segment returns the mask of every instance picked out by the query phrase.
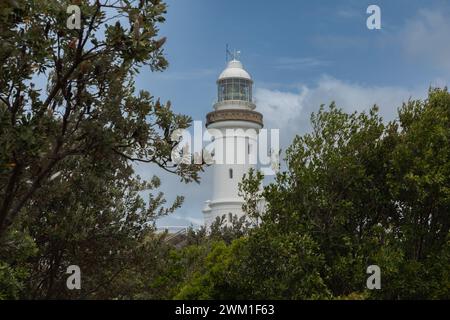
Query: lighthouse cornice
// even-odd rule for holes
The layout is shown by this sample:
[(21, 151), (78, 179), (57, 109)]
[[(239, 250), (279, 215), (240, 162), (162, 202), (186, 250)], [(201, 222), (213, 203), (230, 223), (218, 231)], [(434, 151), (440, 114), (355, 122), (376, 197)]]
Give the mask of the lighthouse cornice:
[(210, 124), (225, 121), (244, 121), (256, 123), (262, 127), (263, 125), (263, 117), (261, 113), (251, 110), (229, 109), (222, 110), (218, 110), (208, 113), (206, 117), (206, 126), (209, 126)]

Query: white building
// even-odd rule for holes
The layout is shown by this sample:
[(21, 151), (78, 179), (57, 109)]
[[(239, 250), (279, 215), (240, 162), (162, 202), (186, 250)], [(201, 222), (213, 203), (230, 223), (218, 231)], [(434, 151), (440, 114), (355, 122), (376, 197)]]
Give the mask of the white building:
[(256, 107), (252, 100), (252, 88), (253, 80), (240, 61), (234, 59), (229, 61), (227, 67), (220, 75), (217, 81), (218, 91), (218, 98), (213, 111), (207, 114), (206, 126), (211, 135), (215, 137), (214, 144), (214, 154), (215, 162), (210, 169), (213, 177), (212, 198), (206, 202), (203, 210), (205, 224), (208, 228), (217, 217), (225, 216), (228, 221), (232, 215), (240, 217), (244, 214), (242, 208), (243, 200), (239, 195), (238, 185), (244, 175), (252, 167), (256, 166), (257, 150), (257, 134), (263, 126), (263, 118), (261, 114), (254, 111)]

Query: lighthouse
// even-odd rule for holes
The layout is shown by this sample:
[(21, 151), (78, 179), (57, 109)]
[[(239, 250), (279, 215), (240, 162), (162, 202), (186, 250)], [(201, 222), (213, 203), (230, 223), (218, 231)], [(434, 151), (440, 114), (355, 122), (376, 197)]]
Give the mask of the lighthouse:
[(233, 216), (241, 217), (245, 214), (242, 209), (243, 199), (239, 195), (239, 184), (244, 176), (251, 168), (256, 166), (257, 158), (257, 139), (259, 131), (263, 126), (263, 115), (255, 110), (256, 106), (253, 101), (252, 94), (253, 81), (250, 75), (244, 68), (235, 55), (217, 79), (217, 100), (213, 106), (213, 111), (206, 115), (206, 127), (212, 138), (214, 148), (212, 152), (214, 161), (211, 166), (213, 183), (211, 200), (206, 201), (203, 211), (205, 226), (209, 227), (218, 217), (224, 216), (228, 223)]

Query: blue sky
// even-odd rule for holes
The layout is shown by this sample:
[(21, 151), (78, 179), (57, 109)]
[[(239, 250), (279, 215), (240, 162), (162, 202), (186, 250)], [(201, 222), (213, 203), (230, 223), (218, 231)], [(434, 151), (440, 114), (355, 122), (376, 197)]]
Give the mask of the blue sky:
[[(387, 121), (394, 118), (396, 109), (407, 99), (425, 97), (428, 86), (447, 85), (450, 73), (450, 1), (396, 0), (385, 1), (341, 0), (302, 1), (296, 0), (268, 1), (168, 0), (167, 21), (161, 26), (160, 34), (168, 38), (165, 50), (170, 66), (164, 73), (153, 73), (143, 69), (137, 80), (137, 86), (164, 100), (170, 100), (176, 112), (190, 115), (195, 120), (203, 120), (207, 112), (211, 111), (216, 92), (216, 78), (225, 66), (225, 45), (241, 50), (241, 60), (255, 81), (255, 98), (258, 110), (264, 114), (266, 127), (279, 128), (282, 145), (287, 146), (294, 135), (307, 132), (310, 113), (317, 110), (321, 103), (329, 104), (334, 99), (345, 111), (365, 110), (375, 103), (380, 105), (381, 113)], [(162, 189), (171, 200), (178, 193), (186, 196), (186, 203), (175, 215), (162, 219), (160, 225), (185, 225), (202, 222), (201, 207), (210, 195), (210, 178), (207, 171), (200, 185), (179, 183), (178, 179), (162, 173), (154, 167), (146, 165), (137, 167), (138, 174), (147, 177), (156, 174), (162, 176)], [(368, 30), (366, 26), (366, 9), (371, 3), (381, 7), (381, 30)]]

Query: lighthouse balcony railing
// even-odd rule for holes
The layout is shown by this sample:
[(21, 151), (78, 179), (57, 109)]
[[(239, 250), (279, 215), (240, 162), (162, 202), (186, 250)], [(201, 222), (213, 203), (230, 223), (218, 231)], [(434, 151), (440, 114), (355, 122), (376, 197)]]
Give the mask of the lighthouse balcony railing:
[(256, 106), (253, 102), (249, 101), (237, 100), (224, 100), (220, 101), (216, 101), (214, 104), (214, 110), (219, 110), (223, 108), (221, 107), (225, 107), (229, 108), (234, 106), (238, 109), (248, 109), (253, 110), (257, 107)]

